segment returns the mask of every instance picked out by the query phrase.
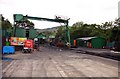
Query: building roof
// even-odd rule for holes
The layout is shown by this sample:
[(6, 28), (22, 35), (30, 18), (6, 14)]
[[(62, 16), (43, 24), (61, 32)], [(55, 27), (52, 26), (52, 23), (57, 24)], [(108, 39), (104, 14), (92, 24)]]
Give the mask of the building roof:
[(46, 38), (43, 34), (39, 34), (37, 37), (37, 38), (41, 38), (45, 39)]
[(82, 38), (77, 38), (77, 40), (86, 40), (84, 41), (90, 40), (94, 38), (98, 38), (96, 37), (84, 37)]

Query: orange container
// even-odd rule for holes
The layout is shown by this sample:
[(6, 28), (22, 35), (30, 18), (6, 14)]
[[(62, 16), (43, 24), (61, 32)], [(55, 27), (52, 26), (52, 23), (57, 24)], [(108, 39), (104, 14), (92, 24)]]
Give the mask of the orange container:
[(74, 41), (74, 47), (78, 46), (77, 45), (77, 41), (75, 39)]

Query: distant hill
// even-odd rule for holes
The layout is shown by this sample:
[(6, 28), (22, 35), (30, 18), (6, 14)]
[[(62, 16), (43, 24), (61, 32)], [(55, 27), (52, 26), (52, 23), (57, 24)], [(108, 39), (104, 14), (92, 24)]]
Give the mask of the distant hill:
[(49, 28), (43, 29), (37, 29), (37, 31), (41, 33), (42, 32), (48, 31), (52, 32), (56, 32), (60, 26), (58, 26), (56, 27)]

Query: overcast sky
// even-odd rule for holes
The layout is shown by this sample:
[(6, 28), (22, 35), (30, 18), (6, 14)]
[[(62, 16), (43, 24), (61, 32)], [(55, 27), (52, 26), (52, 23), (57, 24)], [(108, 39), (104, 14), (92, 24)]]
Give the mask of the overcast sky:
[[(12, 24), (13, 22), (13, 14), (21, 14), (26, 15), (39, 17), (48, 18), (54, 19), (54, 16), (57, 15), (61, 15), (70, 18), (69, 25), (71, 25), (76, 22), (81, 21), (85, 22), (86, 23), (96, 23), (100, 24), (107, 21), (112, 21), (116, 18), (118, 17), (118, 4), (119, 0), (0, 0), (0, 11), (6, 19), (8, 18)], [(31, 20), (34, 22), (35, 26), (35, 28), (43, 29), (44, 28), (48, 28), (56, 26), (60, 26), (60, 24), (58, 23), (43, 21), (35, 21)]]

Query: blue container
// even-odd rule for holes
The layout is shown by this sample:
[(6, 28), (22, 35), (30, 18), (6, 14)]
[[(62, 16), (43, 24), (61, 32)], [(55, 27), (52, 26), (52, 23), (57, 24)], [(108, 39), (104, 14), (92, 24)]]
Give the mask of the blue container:
[(13, 46), (4, 46), (3, 49), (3, 54), (14, 54), (15, 52), (15, 47)]

